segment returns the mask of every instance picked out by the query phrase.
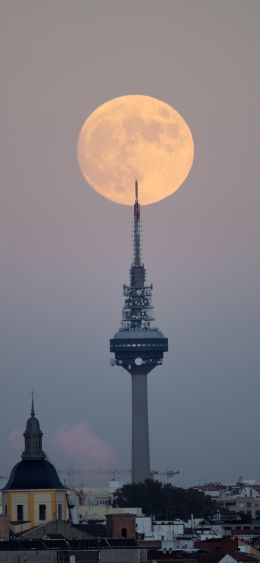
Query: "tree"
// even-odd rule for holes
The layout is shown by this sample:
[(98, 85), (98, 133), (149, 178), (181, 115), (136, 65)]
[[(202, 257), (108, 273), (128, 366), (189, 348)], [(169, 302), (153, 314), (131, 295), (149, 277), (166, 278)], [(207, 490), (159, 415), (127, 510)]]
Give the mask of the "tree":
[(192, 514), (196, 517), (209, 518), (216, 512), (216, 503), (202, 493), (194, 489), (184, 489), (172, 486), (171, 484), (165, 484), (149, 479), (144, 482), (140, 483), (127, 484), (117, 491), (114, 498), (114, 505), (118, 507), (141, 507), (145, 515), (152, 516), (159, 520), (172, 520), (176, 518), (187, 520)]

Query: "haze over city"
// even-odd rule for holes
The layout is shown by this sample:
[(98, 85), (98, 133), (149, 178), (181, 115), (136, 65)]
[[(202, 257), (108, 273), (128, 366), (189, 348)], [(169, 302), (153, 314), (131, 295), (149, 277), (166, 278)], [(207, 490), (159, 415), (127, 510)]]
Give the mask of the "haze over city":
[(149, 377), (149, 411), (151, 466), (156, 469), (180, 469), (176, 484), (186, 485), (212, 480), (233, 481), (240, 476), (260, 479), (260, 454), (257, 445), (259, 383), (259, 163), (259, 2), (202, 0), (122, 2), (113, 0), (91, 2), (59, 0), (41, 3), (8, 1), (2, 5), (0, 22), (1, 66), (1, 212), (0, 231), (1, 273), (0, 297), (1, 307), (1, 422), (0, 445), (2, 453), (0, 473), (8, 472), (22, 452), (22, 434), (30, 408), (30, 391), (35, 390), (35, 406), (44, 434), (44, 448), (56, 466), (130, 468), (131, 398), (130, 377), (121, 370), (110, 367), (109, 339), (119, 327), (123, 303), (122, 286), (128, 279), (132, 250), (132, 208), (107, 201), (90, 188), (81, 175), (75, 154), (79, 131), (86, 117), (98, 106), (112, 98), (129, 94), (142, 94), (163, 100), (182, 114), (192, 131), (196, 157), (190, 174), (178, 192), (156, 204), (142, 207), (143, 235), (143, 258), (149, 282), (154, 284), (153, 300), (156, 323), (169, 338), (169, 351), (162, 366)]

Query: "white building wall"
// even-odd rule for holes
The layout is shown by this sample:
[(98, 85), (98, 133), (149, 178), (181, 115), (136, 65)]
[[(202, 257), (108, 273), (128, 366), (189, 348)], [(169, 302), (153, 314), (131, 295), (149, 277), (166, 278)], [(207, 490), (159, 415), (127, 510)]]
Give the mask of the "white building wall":
[(184, 531), (184, 522), (183, 522), (179, 520), (175, 520), (175, 521), (168, 522), (160, 521), (156, 521), (153, 525), (153, 530), (155, 538), (155, 539), (159, 539), (172, 540), (174, 536), (183, 535)]
[(142, 516), (138, 516), (136, 519), (136, 529), (138, 533), (143, 534), (147, 537), (147, 536), (151, 537), (152, 535), (152, 522), (151, 517)]
[(239, 496), (244, 497), (251, 497), (255, 498), (260, 496), (258, 492), (254, 488), (250, 487), (245, 487), (240, 491)]
[(171, 521), (171, 522), (160, 521), (152, 522), (151, 518), (142, 516), (136, 518), (137, 530), (138, 533), (144, 534), (146, 540), (147, 539), (162, 540), (164, 547), (168, 548), (174, 546), (176, 536), (183, 535), (184, 531), (184, 522), (180, 520)]
[(190, 550), (194, 548), (194, 540), (185, 538), (184, 539), (178, 538), (178, 539), (174, 541), (174, 549), (181, 550), (183, 549)]

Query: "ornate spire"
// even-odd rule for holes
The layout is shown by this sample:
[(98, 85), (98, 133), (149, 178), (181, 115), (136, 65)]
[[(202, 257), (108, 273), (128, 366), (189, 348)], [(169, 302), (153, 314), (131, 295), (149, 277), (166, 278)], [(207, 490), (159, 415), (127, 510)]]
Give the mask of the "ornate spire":
[(31, 416), (33, 417), (35, 416), (34, 403), (34, 393), (32, 390), (31, 394), (32, 396), (31, 411)]
[(24, 434), (25, 444), (25, 448), (21, 458), (24, 460), (34, 460), (45, 459), (46, 455), (42, 448), (42, 438), (43, 434), (40, 428), (39, 422), (35, 415), (34, 404), (34, 395), (32, 391), (31, 416), (27, 421), (26, 428)]

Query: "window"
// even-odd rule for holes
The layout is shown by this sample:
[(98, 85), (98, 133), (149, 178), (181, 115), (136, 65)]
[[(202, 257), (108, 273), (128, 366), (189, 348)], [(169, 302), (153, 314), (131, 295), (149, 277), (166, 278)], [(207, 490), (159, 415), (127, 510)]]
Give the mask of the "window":
[(41, 521), (45, 521), (46, 519), (46, 505), (40, 504), (39, 507), (39, 520)]
[(121, 531), (121, 537), (123, 538), (127, 538), (127, 529), (126, 528), (122, 528)]
[(8, 505), (5, 505), (4, 510), (5, 515), (9, 514), (8, 513)]
[(17, 521), (23, 521), (24, 519), (24, 509), (23, 505), (17, 505)]
[(60, 503), (58, 503), (58, 520), (62, 520), (62, 504)]

